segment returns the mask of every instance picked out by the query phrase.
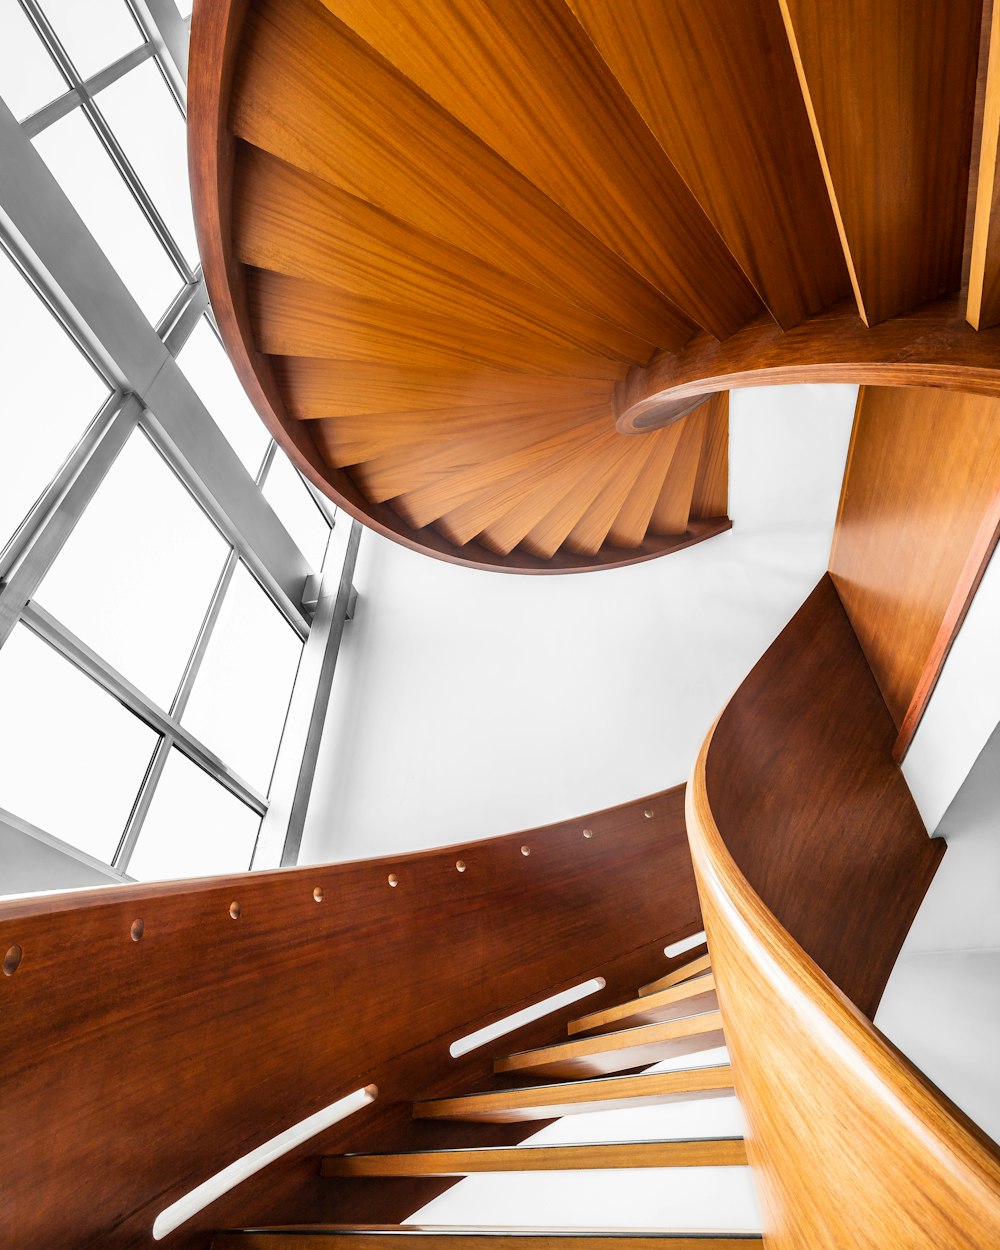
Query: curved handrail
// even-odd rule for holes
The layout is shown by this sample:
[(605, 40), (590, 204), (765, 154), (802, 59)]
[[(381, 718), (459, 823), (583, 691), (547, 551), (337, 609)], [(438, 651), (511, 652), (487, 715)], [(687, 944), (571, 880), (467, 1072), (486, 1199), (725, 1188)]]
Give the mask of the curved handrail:
[[(1000, 1150), (891, 1045), (804, 949), (747, 877), (760, 871), (753, 840), (731, 838), (719, 811), (733, 808), (720, 794), (726, 765), (741, 748), (759, 760), (760, 743), (745, 734), (738, 740), (725, 721), (744, 712), (743, 703), (772, 700), (761, 714), (775, 711), (775, 689), (791, 643), (807, 643), (794, 621), (777, 642), (778, 665), (769, 653), (740, 689), (709, 734), (695, 766), (686, 796), (689, 838), (737, 1089), (748, 1121), (748, 1152), (764, 1205), (766, 1241), (782, 1250), (908, 1247), (959, 1247), (975, 1250), (1000, 1243)], [(814, 630), (818, 616), (825, 615), (839, 635), (840, 625), (827, 578), (802, 609)], [(813, 896), (809, 903), (836, 926), (838, 909)], [(807, 833), (814, 855), (822, 856), (818, 824)], [(787, 862), (788, 889), (795, 890), (799, 860)], [(758, 827), (756, 845), (767, 848), (772, 830)], [(849, 791), (855, 778), (845, 774), (842, 786)], [(894, 958), (894, 936), (885, 944)], [(783, 787), (779, 776), (765, 779)]]

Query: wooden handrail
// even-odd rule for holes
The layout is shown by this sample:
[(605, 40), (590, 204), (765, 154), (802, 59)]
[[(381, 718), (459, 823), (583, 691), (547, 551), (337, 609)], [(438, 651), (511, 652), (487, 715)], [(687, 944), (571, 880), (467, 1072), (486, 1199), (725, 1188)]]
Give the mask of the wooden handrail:
[[(747, 777), (737, 753), (770, 767), (761, 784), (776, 791), (779, 807), (788, 786), (805, 787), (805, 801), (825, 798), (822, 781), (830, 761), (815, 760), (817, 776), (812, 785), (788, 762), (768, 757), (762, 744), (773, 735), (787, 735), (796, 717), (798, 732), (816, 749), (816, 721), (825, 720), (857, 741), (856, 729), (839, 718), (849, 699), (851, 652), (835, 595), (826, 578), (721, 715), (701, 750), (686, 795), (689, 836), (735, 1081), (748, 1124), (747, 1148), (764, 1207), (765, 1242), (778, 1250), (884, 1250), (888, 1247), (980, 1249), (1000, 1243), (1000, 1150), (888, 1042), (820, 965), (837, 947), (833, 936), (847, 903), (843, 853), (828, 860), (830, 891), (817, 893), (810, 867), (830, 856), (830, 838), (867, 839), (872, 863), (878, 865), (876, 810), (888, 799), (884, 778), (874, 787), (857, 768), (839, 773), (843, 800), (834, 818), (796, 825), (797, 855), (786, 856), (782, 883), (763, 869), (763, 861), (782, 852), (783, 831), (761, 821), (755, 795), (744, 794), (748, 822), (758, 819), (752, 838), (727, 826), (737, 796), (724, 794), (726, 769)], [(810, 890), (805, 904), (817, 918), (808, 935), (818, 959), (811, 957), (774, 912), (797, 888)], [(879, 969), (873, 981), (854, 980), (855, 990), (874, 995), (883, 965), (896, 957), (898, 925), (892, 922), (867, 954)], [(797, 647), (800, 667), (814, 682), (825, 669), (827, 681), (814, 685), (812, 705), (801, 703), (806, 683), (787, 676)], [(878, 756), (868, 764), (878, 772), (889, 758), (889, 740), (863, 743), (859, 753)], [(868, 894), (892, 905), (889, 881)], [(834, 671), (829, 668), (831, 638), (842, 653)], [(838, 819), (851, 809), (858, 827), (853, 831)], [(913, 895), (916, 889), (903, 879), (894, 890)]]

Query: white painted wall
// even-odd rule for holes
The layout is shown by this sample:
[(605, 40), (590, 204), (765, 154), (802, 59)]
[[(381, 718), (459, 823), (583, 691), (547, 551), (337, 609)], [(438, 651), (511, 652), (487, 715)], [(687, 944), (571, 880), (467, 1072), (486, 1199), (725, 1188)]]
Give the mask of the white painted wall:
[(345, 635), (300, 862), (350, 859), (496, 835), (599, 809), (685, 781), (700, 744), (723, 704), (825, 571), (856, 397), (855, 386), (802, 386), (733, 392), (730, 459), (733, 532), (668, 557), (625, 569), (568, 576), (521, 576), (468, 570), (423, 556), (366, 532), (356, 573), (360, 610)]

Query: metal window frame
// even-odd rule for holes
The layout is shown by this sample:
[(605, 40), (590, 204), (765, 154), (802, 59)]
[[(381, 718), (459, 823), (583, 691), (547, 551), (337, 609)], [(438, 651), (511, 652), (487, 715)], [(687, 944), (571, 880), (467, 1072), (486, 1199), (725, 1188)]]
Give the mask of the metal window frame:
[[(203, 316), (213, 323), (201, 270), (188, 265), (95, 104), (98, 92), (153, 57), (184, 116), (188, 27), (172, 0), (126, 0), (146, 42), (83, 81), (47, 19), (43, 0), (19, 1), (71, 88), (19, 123), (0, 99), (0, 163), (6, 172), (0, 198), (0, 243), (112, 391), (48, 487), (0, 553), (0, 647), (21, 622), (160, 735), (111, 865), (106, 865), (9, 813), (0, 811), (5, 823), (103, 871), (110, 881), (128, 881), (127, 869), (171, 749), (176, 747), (263, 818), (252, 867), (266, 866), (266, 847), (277, 864), (295, 863), (344, 624), (354, 609), (353, 574), (362, 527), (353, 521), (344, 553), (329, 539), (321, 573), (314, 572), (261, 491), (278, 450), (272, 439), (256, 474), (251, 476), (228, 443), (175, 359)], [(231, 546), (169, 709), (161, 708), (32, 598), (124, 445), (141, 428)], [(269, 792), (266, 798), (194, 736), (181, 721), (235, 570), (241, 560), (305, 643), (291, 696)], [(32, 144), (30, 139), (79, 106), (85, 112), (181, 275), (182, 286), (154, 330)], [(302, 479), (331, 530), (338, 512), (332, 504)]]

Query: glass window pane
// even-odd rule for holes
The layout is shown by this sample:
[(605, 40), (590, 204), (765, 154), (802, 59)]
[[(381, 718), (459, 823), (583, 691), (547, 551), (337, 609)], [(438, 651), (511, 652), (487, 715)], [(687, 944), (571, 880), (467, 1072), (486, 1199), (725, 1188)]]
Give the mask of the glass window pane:
[(129, 680), (164, 708), (169, 708), (228, 553), (227, 543), (143, 434), (136, 431), (123, 448), (40, 587), (36, 599)]
[(0, 39), (0, 93), (11, 112), (20, 120), (67, 91), (68, 85), (50, 57), (32, 25), (17, 3), (8, 3), (4, 9)]
[(183, 282), (110, 157), (84, 115), (77, 110), (46, 129), (34, 141), (36, 148), (62, 186), (87, 226), (151, 322), (159, 319)]
[(150, 59), (101, 92), (96, 102), (119, 141), (126, 155), (187, 259), (195, 265), (198, 257), (188, 177), (186, 134), (184, 120), (155, 62)]
[(187, 728), (255, 788), (267, 792), (302, 647), (300, 639), (244, 566), (239, 564), (225, 598), (184, 718)]
[(128, 875), (142, 881), (171, 879), (247, 871), (250, 865), (261, 817), (174, 748), (169, 755), (127, 870)]
[(278, 448), (263, 485), (262, 492), (314, 570), (319, 570), (322, 564), (330, 532), (330, 525), (316, 504), (304, 482), (283, 452)]
[(0, 412), (0, 461), (4, 468), (4, 484), (0, 496), (0, 550), (59, 469), (111, 391), (7, 257), (0, 252), (0, 305), (4, 310), (3, 333), (0, 337), (0, 370), (4, 380)]
[(0, 700), (4, 709), (0, 722), (0, 806), (108, 863), (114, 854), (157, 741), (157, 734), (22, 625), (18, 625), (0, 652)]
[(102, 69), (145, 41), (142, 33), (124, 0), (43, 0), (43, 8), (52, 26), (79, 73), (85, 79)]
[(270, 440), (270, 435), (247, 396), (222, 346), (208, 322), (202, 319), (178, 356), (178, 362), (239, 458), (252, 474), (256, 475)]

